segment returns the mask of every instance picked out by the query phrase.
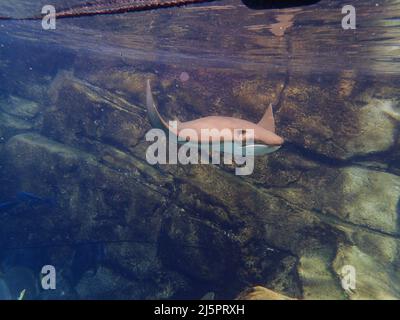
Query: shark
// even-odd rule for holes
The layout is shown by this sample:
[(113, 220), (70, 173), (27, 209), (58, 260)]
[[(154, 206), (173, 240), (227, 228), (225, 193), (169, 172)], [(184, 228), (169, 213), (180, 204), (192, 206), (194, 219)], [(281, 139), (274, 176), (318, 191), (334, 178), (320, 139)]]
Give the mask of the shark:
[[(232, 117), (218, 116), (208, 116), (185, 122), (176, 121), (177, 126), (170, 126), (171, 122), (167, 122), (160, 114), (154, 100), (150, 82), (148, 79), (146, 85), (146, 107), (150, 123), (155, 128), (160, 129), (169, 134), (175, 135), (178, 139), (178, 143), (192, 143), (202, 148), (205, 146), (209, 149), (207, 143), (212, 144), (218, 142), (219, 152), (224, 153), (238, 153), (245, 155), (259, 156), (269, 154), (278, 150), (284, 144), (284, 139), (280, 136), (276, 134), (275, 122), (272, 104), (270, 104), (260, 121), (256, 123), (241, 119)], [(207, 137), (207, 141), (202, 140), (201, 136), (202, 130), (217, 130), (222, 134), (214, 136)], [(252, 139), (247, 139), (247, 131), (252, 130)], [(188, 137), (188, 129), (196, 134)], [(224, 143), (220, 143), (222, 139)], [(236, 134), (240, 132), (243, 134)]]

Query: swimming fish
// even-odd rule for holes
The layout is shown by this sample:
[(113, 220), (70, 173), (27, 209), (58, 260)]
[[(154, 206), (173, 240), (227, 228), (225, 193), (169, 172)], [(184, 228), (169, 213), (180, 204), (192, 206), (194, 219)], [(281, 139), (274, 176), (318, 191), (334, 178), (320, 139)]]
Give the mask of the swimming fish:
[[(158, 111), (154, 101), (149, 80), (147, 80), (146, 91), (146, 105), (150, 122), (154, 128), (160, 129), (167, 133), (171, 133), (178, 137), (178, 142), (187, 144), (192, 143), (201, 146), (207, 143), (214, 143), (223, 141), (220, 145), (220, 152), (225, 152), (230, 153), (235, 152), (239, 152), (243, 155), (249, 154), (254, 155), (263, 155), (271, 153), (279, 149), (284, 142), (284, 139), (275, 133), (275, 122), (273, 114), (272, 105), (269, 106), (261, 120), (257, 123), (255, 123), (237, 118), (218, 116), (210, 116), (186, 122), (177, 122), (177, 127), (173, 128), (163, 119)], [(206, 137), (208, 140), (195, 139), (202, 136), (201, 131), (205, 129), (211, 130), (216, 129), (221, 135)], [(254, 134), (254, 143), (247, 144), (246, 134), (246, 130), (253, 130)], [(187, 133), (189, 131), (184, 129), (189, 129), (197, 135), (188, 141)], [(245, 132), (241, 135), (238, 135), (234, 132)], [(233, 148), (230, 144), (236, 144)]]

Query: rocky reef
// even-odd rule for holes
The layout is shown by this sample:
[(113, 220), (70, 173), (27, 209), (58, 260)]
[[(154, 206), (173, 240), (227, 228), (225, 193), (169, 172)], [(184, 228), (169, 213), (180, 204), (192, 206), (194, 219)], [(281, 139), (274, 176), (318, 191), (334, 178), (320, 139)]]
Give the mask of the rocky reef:
[[(191, 79), (180, 80), (181, 67), (173, 64), (154, 67), (151, 63), (142, 63), (131, 68), (84, 55), (64, 53), (62, 64), (51, 52), (45, 53), (33, 45), (29, 52), (19, 51), (20, 65), (2, 64), (0, 104), (0, 195), (6, 199), (21, 191), (54, 198), (54, 206), (24, 207), (0, 212), (0, 262), (11, 270), (19, 269), (39, 275), (41, 265), (50, 264), (57, 268), (58, 288), (54, 291), (44, 291), (33, 283), (27, 292), (27, 298), (56, 299), (154, 299), (199, 298), (212, 291), (216, 297), (232, 299), (247, 288), (257, 286), (255, 291), (241, 295), (246, 298), (275, 297), (275, 293), (259, 286), (274, 290), (279, 298), (314, 299), (400, 299), (400, 234), (398, 217), (400, 212), (400, 96), (397, 82), (361, 76), (355, 71), (299, 74), (286, 72), (267, 76), (251, 73), (237, 73), (225, 68), (202, 68), (186, 69)], [(144, 105), (145, 81), (151, 78), (161, 111), (166, 117), (184, 120), (213, 114), (234, 116), (254, 121), (260, 118), (269, 102), (275, 104), (278, 133), (288, 142), (279, 152), (256, 159), (255, 173), (246, 177), (235, 176), (233, 166), (213, 165), (149, 165), (145, 158), (147, 143), (143, 137), (150, 127)], [(357, 272), (356, 290), (347, 291), (340, 285), (345, 265), (353, 266)], [(27, 72), (35, 56), (35, 65), (46, 64), (46, 71), (33, 69)]]
[[(1, 101), (1, 195), (10, 195), (20, 190), (56, 196), (57, 206), (29, 212), (3, 212), (0, 245), (3, 249), (33, 247), (41, 257), (58, 268), (64, 298), (120, 298), (125, 299), (199, 297), (210, 291), (222, 298), (233, 298), (247, 286), (261, 285), (295, 298), (315, 299), (400, 298), (398, 248), (399, 242), (398, 217), (400, 183), (398, 163), (398, 130), (399, 104), (394, 88), (356, 85), (346, 91), (353, 98), (341, 101), (342, 86), (333, 91), (309, 82), (293, 79), (285, 86), (276, 115), (279, 132), (291, 143), (277, 153), (257, 159), (254, 174), (245, 178), (235, 176), (231, 167), (204, 165), (183, 166), (166, 165), (154, 167), (146, 163), (144, 134), (150, 128), (143, 105), (144, 79), (156, 77), (145, 70), (132, 73), (115, 71), (110, 75), (114, 80), (111, 85), (120, 86), (122, 93), (103, 85), (101, 76), (91, 73), (87, 78), (62, 70), (48, 84), (48, 99), (28, 99), (27, 95), (9, 95)], [(213, 105), (221, 113), (230, 113), (222, 106), (238, 106), (234, 113), (256, 117), (262, 114), (262, 106), (276, 99), (283, 80), (239, 79), (220, 96), (211, 93), (202, 100), (195, 96), (207, 91), (202, 82), (193, 80), (192, 86), (177, 86), (176, 80), (166, 77), (156, 81), (160, 99), (168, 91), (170, 98), (163, 100), (164, 110), (186, 118), (186, 107), (194, 100), (193, 113), (208, 114), (208, 100), (224, 101)], [(358, 270), (356, 292), (346, 293), (340, 285), (341, 268), (351, 264)], [(48, 293), (37, 291), (36, 297), (48, 298)], [(276, 92), (263, 91), (256, 88), (277, 88)], [(7, 256), (19, 254), (17, 249), (7, 252)]]

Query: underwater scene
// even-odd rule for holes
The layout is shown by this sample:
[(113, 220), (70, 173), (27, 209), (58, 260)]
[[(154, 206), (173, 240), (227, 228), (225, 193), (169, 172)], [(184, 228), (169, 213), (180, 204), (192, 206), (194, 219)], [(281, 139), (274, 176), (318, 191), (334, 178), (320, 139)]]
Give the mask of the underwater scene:
[(269, 0), (0, 0), (0, 300), (84, 300), (101, 299), (124, 300), (235, 300), (321, 300), (400, 299), (400, 0), (323, 0), (319, 1)]

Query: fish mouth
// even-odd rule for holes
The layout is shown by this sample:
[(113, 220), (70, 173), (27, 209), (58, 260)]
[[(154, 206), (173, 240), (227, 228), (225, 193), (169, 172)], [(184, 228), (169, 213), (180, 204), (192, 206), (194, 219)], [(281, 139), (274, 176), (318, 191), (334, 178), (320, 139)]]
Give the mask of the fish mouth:
[(256, 155), (263, 155), (272, 153), (277, 151), (283, 146), (281, 145), (261, 145), (261, 149), (260, 146), (255, 146), (255, 147), (257, 151), (257, 148), (261, 150), (257, 152), (262, 152)]

